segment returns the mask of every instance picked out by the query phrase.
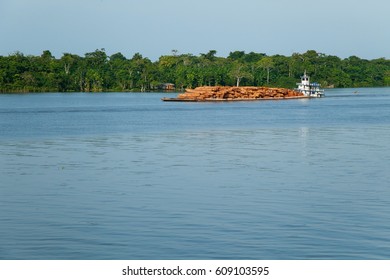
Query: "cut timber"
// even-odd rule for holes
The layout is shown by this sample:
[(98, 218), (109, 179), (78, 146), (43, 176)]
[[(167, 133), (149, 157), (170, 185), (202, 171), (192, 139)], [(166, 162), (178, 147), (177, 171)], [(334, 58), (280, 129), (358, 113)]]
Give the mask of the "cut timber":
[(162, 101), (181, 102), (205, 102), (209, 101), (213, 102), (220, 101), (242, 101), (265, 100), (295, 99), (302, 98), (309, 98), (303, 94), (294, 90), (283, 88), (255, 87), (238, 87), (216, 86), (212, 87), (208, 86), (185, 90), (187, 91), (179, 95), (175, 98), (162, 98)]

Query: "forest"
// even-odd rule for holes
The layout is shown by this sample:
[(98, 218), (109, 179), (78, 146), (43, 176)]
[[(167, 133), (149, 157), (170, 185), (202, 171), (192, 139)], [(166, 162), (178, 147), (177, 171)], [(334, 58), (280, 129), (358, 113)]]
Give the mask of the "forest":
[(125, 57), (122, 53), (116, 53), (110, 56), (106, 54), (105, 49), (98, 49), (93, 52), (87, 53), (83, 56), (69, 53), (64, 53), (61, 58), (55, 58), (49, 50), (45, 50), (40, 56), (25, 55), (19, 52), (14, 53), (7, 56), (0, 56), (0, 92), (6, 93), (19, 92), (72, 92), (151, 91), (164, 89), (164, 84), (174, 84), (175, 90), (179, 91), (189, 88), (208, 85), (249, 86), (269, 86), (294, 88), (305, 70), (310, 75), (312, 80), (321, 83), (324, 88), (369, 87), (377, 87), (390, 86), (390, 60), (385, 58), (369, 60), (353, 56), (343, 59), (336, 56), (319, 53), (313, 50), (309, 50), (304, 53), (294, 53), (290, 56), (276, 55), (270, 56), (264, 53), (237, 51), (232, 52), (226, 57), (218, 57), (216, 50), (211, 50), (207, 53), (198, 55), (188, 54), (179, 54), (178, 50), (174, 50), (168, 55), (164, 55), (154, 62), (138, 53), (129, 58)]

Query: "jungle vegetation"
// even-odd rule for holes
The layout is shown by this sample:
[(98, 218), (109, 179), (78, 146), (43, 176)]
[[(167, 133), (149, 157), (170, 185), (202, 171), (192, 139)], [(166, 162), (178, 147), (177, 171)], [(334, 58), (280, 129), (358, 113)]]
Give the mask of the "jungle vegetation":
[(344, 59), (310, 50), (304, 53), (294, 53), (290, 56), (276, 55), (269, 56), (264, 53), (237, 51), (232, 52), (226, 57), (218, 57), (216, 50), (211, 50), (207, 53), (198, 55), (188, 54), (179, 54), (177, 50), (172, 50), (171, 54), (162, 56), (154, 62), (138, 53), (129, 58), (125, 57), (122, 53), (116, 53), (110, 56), (106, 54), (105, 49), (98, 49), (93, 52), (87, 53), (83, 56), (69, 53), (64, 53), (61, 58), (55, 58), (48, 49), (39, 56), (25, 55), (19, 52), (14, 53), (7, 56), (0, 56), (0, 92), (82, 92), (129, 91), (146, 91), (157, 90), (161, 84), (168, 83), (175, 84), (177, 90), (207, 85), (269, 86), (294, 88), (305, 70), (311, 76), (312, 80), (321, 83), (323, 87), (375, 87), (390, 86), (390, 60), (383, 58), (368, 60), (353, 56)]

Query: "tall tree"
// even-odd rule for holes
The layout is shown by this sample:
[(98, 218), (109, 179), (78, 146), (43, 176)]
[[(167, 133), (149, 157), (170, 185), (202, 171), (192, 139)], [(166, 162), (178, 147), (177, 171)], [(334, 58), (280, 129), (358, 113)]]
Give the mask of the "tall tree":
[(270, 71), (274, 66), (274, 62), (272, 58), (267, 56), (268, 57), (264, 57), (258, 62), (260, 67), (261, 67), (266, 70), (267, 74), (267, 84), (269, 84), (270, 78)]
[(232, 68), (231, 72), (230, 73), (233, 78), (235, 78), (236, 82), (236, 86), (239, 87), (242, 80), (242, 79), (251, 77), (251, 74), (245, 69), (245, 65), (244, 65), (240, 63), (235, 63)]

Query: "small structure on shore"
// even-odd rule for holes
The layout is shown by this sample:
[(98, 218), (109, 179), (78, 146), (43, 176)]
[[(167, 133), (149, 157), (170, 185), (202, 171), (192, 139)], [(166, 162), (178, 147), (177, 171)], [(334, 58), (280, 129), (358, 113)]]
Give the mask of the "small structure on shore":
[(180, 94), (175, 98), (162, 98), (162, 101), (181, 102), (204, 102), (211, 101), (209, 102), (224, 101), (244, 101), (263, 100), (288, 99), (307, 98), (310, 96), (306, 96), (301, 92), (294, 90), (283, 88), (257, 87), (241, 87), (219, 86), (206, 86), (202, 87), (198, 87), (194, 89), (187, 89), (184, 93)]
[(157, 89), (168, 91), (171, 91), (175, 90), (175, 84), (171, 83), (162, 83), (163, 84), (159, 84), (157, 87)]

